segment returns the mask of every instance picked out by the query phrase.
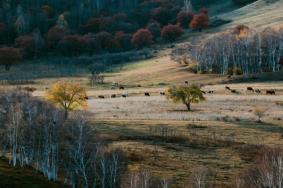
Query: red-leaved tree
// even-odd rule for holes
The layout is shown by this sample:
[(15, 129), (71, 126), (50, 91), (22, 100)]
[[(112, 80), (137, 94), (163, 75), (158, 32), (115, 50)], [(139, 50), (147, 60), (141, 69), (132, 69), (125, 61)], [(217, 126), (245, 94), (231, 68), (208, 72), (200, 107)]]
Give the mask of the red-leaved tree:
[(192, 20), (194, 16), (194, 14), (192, 12), (180, 11), (177, 16), (177, 21), (183, 28), (187, 28)]
[(190, 26), (191, 28), (199, 30), (201, 32), (204, 28), (208, 27), (209, 23), (209, 19), (207, 10), (206, 9), (202, 9), (201, 12), (196, 15), (195, 14), (190, 24)]
[(139, 29), (133, 36), (131, 41), (133, 45), (139, 48), (145, 47), (148, 46), (153, 43), (153, 37), (151, 33), (148, 29)]
[(22, 56), (21, 53), (20, 49), (16, 48), (6, 47), (2, 47), (4, 48), (0, 48), (0, 65), (4, 65), (6, 70), (10, 70), (10, 67), (15, 64), (19, 62)]
[(169, 25), (163, 27), (161, 34), (162, 38), (167, 41), (172, 42), (182, 35), (183, 33), (183, 29), (178, 25), (173, 25), (169, 24)]

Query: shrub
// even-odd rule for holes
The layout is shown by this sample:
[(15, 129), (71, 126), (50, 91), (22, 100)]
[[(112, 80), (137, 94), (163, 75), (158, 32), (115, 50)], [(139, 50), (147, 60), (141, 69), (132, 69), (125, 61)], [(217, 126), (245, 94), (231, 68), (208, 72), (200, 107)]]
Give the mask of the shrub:
[(151, 33), (148, 29), (141, 29), (137, 31), (133, 36), (131, 41), (133, 45), (134, 45), (139, 48), (145, 47), (151, 45), (153, 42), (153, 37)]
[(180, 11), (177, 16), (177, 21), (183, 28), (187, 28), (192, 20), (194, 16), (194, 14), (192, 12)]
[(152, 23), (148, 24), (147, 29), (152, 33), (153, 37), (155, 40), (160, 37), (161, 33), (161, 27), (159, 23), (157, 22), (150, 22)]
[(196, 63), (190, 63), (188, 66), (188, 70), (191, 72), (196, 74), (198, 71), (198, 64)]
[(175, 40), (183, 34), (183, 32), (182, 28), (178, 25), (172, 25), (170, 24), (166, 26), (162, 29), (161, 35), (163, 39), (169, 41), (169, 42), (173, 42)]

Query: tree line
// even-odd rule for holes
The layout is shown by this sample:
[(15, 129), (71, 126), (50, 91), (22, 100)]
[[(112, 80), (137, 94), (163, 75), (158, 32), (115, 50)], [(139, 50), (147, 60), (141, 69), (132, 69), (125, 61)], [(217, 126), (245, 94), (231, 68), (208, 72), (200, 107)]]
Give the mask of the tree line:
[(283, 64), (282, 62), (283, 54), (283, 29), (279, 27), (275, 28), (269, 27), (262, 30), (258, 30), (242, 25), (237, 26), (237, 27), (221, 32), (215, 34), (201, 41), (197, 44), (183, 47), (174, 51), (174, 57), (179, 56), (186, 57), (197, 61), (197, 72), (208, 72), (232, 75), (233, 74), (249, 74), (265, 72), (279, 72)]
[[(138, 49), (163, 41), (172, 42), (183, 34), (183, 29), (191, 28), (200, 31), (208, 26), (209, 22), (208, 13), (207, 9), (202, 9), (198, 12), (194, 12), (191, 1), (187, 0), (183, 0), (173, 1), (169, 0), (163, 1), (154, 0), (150, 1), (122, 1), (118, 0), (114, 1), (102, 0), (90, 1), (84, 0), (61, 1), (45, 0), (29, 1), (5, 0), (0, 3), (0, 46), (1, 54), (7, 54), (17, 50), (21, 52), (21, 56), (15, 56), (14, 59), (27, 58), (35, 58), (49, 55), (72, 56), (120, 52)], [(10, 64), (8, 58), (0, 58), (1, 64)]]

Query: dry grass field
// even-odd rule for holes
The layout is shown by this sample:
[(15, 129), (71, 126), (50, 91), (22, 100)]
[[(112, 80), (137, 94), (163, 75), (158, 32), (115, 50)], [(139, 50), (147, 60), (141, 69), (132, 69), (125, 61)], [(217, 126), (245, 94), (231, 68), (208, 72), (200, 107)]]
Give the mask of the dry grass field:
[[(33, 95), (39, 97), (44, 97), (47, 87), (59, 80), (68, 80), (86, 86), (89, 98), (88, 103), (88, 111), (94, 127), (99, 134), (111, 143), (111, 147), (119, 148), (124, 151), (128, 161), (127, 166), (128, 171), (134, 171), (138, 169), (147, 169), (151, 171), (153, 177), (157, 179), (164, 178), (169, 179), (173, 188), (181, 188), (191, 184), (191, 177), (192, 171), (200, 166), (205, 166), (209, 172), (209, 187), (233, 187), (234, 177), (241, 171), (254, 163), (255, 157), (263, 146), (275, 146), (283, 144), (283, 105), (283, 81), (263, 82), (259, 81), (235, 83), (224, 76), (205, 74), (197, 74), (189, 73), (184, 66), (171, 61), (166, 55), (157, 59), (143, 61), (123, 66), (121, 69), (106, 73), (106, 83), (95, 87), (89, 87), (87, 75), (83, 74), (78, 76), (54, 78), (42, 78), (35, 80), (35, 84), (29, 85), (38, 89)], [(160, 96), (159, 91), (165, 91), (170, 85), (183, 84), (186, 82), (202, 84), (202, 91), (214, 90), (214, 94), (205, 94), (206, 101), (192, 106), (193, 112), (187, 112), (183, 104), (175, 104), (167, 100), (165, 96)], [(258, 122), (253, 110), (258, 107), (266, 109), (262, 122)], [(112, 82), (117, 82), (125, 87), (125, 90), (111, 89)], [(262, 90), (261, 95), (246, 91), (247, 86)], [(276, 95), (265, 95), (266, 89), (276, 89)], [(240, 92), (240, 94), (233, 94), (225, 89), (225, 85)], [(124, 98), (120, 97), (126, 92), (130, 97)], [(118, 98), (110, 98), (110, 94), (116, 94)], [(104, 95), (106, 99), (99, 99), (97, 95)], [(150, 92), (150, 97), (144, 96), (144, 92)], [(277, 76), (281, 80), (280, 72)], [(1, 86), (5, 87), (16, 87), (14, 86)]]

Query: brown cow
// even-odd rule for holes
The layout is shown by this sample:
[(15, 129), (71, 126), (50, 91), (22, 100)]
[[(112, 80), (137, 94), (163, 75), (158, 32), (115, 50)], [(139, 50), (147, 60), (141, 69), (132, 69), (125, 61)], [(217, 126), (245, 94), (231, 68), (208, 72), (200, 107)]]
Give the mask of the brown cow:
[(231, 90), (231, 88), (227, 86), (225, 86), (225, 89), (230, 90)]
[(254, 92), (254, 89), (251, 87), (247, 87), (247, 91), (251, 91)]
[(116, 94), (112, 94), (111, 97), (112, 98), (116, 98)]
[(102, 99), (106, 99), (105, 98), (103, 95), (99, 95), (98, 98)]

